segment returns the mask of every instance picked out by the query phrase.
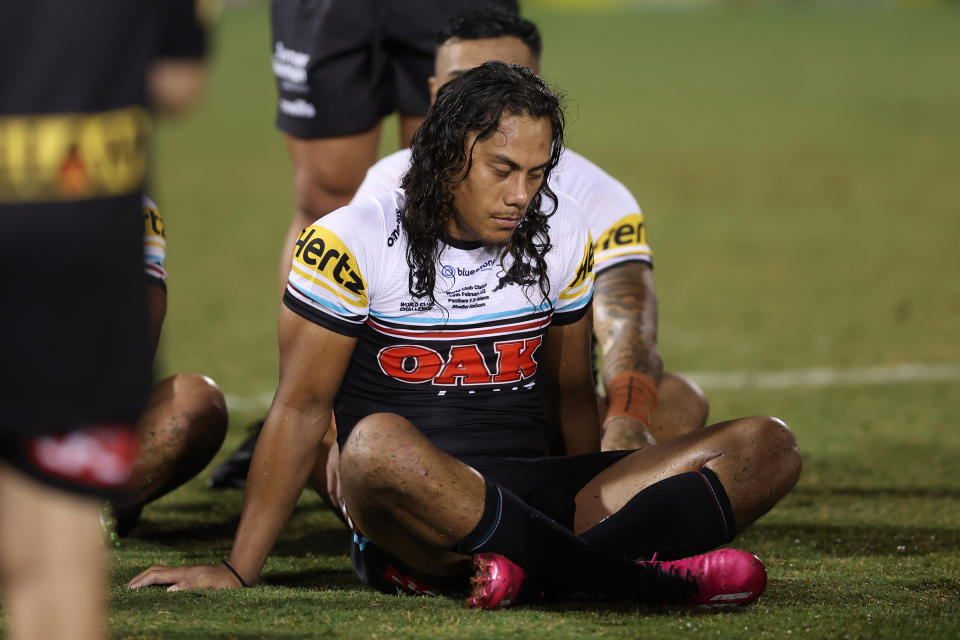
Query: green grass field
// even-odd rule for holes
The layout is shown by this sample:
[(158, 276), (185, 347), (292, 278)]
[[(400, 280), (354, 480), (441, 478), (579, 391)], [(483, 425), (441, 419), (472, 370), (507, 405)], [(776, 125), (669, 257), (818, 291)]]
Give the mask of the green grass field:
[[(586, 14), (528, 8), (545, 35), (544, 76), (568, 96), (569, 143), (631, 187), (646, 213), (657, 266), (662, 351), (668, 368), (686, 372), (760, 372), (822, 368), (838, 372), (906, 364), (960, 366), (960, 36), (957, 7), (828, 9), (795, 4), (764, 8)], [(229, 551), (242, 500), (238, 492), (210, 493), (201, 478), (145, 509), (141, 525), (113, 556), (112, 633), (123, 638), (825, 638), (960, 638), (960, 382), (955, 372), (942, 378), (825, 386), (706, 384), (714, 421), (758, 412), (780, 416), (793, 427), (805, 457), (805, 471), (795, 491), (735, 543), (763, 557), (771, 579), (760, 603), (735, 613), (679, 613), (627, 606), (550, 605), (491, 613), (465, 610), (458, 600), (385, 597), (359, 587), (350, 570), (346, 537), (315, 497), (305, 496), (266, 566), (260, 586), (240, 592), (169, 594), (157, 588), (128, 592), (121, 584), (149, 564), (217, 561)], [(235, 405), (226, 452), (242, 438), (246, 424), (260, 415), (256, 400), (276, 384), (277, 254), (293, 208), (290, 170), (282, 138), (272, 125), (274, 99), (266, 5), (230, 7), (222, 21), (207, 102), (186, 120), (161, 124), (156, 147), (157, 200), (167, 220), (170, 307), (162, 348), (162, 371), (198, 371), (217, 379)]]

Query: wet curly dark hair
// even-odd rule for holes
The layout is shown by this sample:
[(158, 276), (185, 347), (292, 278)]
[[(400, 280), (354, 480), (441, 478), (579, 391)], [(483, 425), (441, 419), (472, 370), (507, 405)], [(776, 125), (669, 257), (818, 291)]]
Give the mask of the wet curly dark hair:
[[(434, 103), (411, 143), (411, 166), (400, 182), (407, 198), (398, 213), (408, 241), (407, 260), (410, 270), (408, 287), (412, 296), (435, 303), (436, 268), (450, 220), (456, 215), (453, 203), (453, 187), (464, 179), (471, 169), (473, 149), (478, 142), (487, 139), (497, 131), (503, 115), (525, 115), (535, 118), (549, 117), (552, 131), (551, 159), (544, 169), (542, 185), (530, 200), (527, 211), (501, 252), (501, 265), (504, 269), (499, 287), (511, 283), (526, 286), (537, 284), (545, 302), (549, 299), (549, 284), (545, 256), (551, 247), (548, 232), (548, 221), (557, 205), (557, 198), (548, 185), (548, 178), (558, 162), (563, 148), (564, 118), (560, 100), (534, 72), (525, 67), (492, 61), (468, 71), (441, 87)], [(553, 203), (547, 212), (542, 206), (544, 197)], [(508, 269), (505, 265), (507, 255), (514, 258)]]

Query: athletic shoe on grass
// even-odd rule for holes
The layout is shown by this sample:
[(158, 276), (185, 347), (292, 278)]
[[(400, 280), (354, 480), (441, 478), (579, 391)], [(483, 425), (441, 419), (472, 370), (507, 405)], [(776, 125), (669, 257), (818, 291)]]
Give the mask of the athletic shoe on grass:
[(494, 553), (479, 553), (474, 558), (474, 574), (471, 579), (472, 591), (466, 602), (467, 608), (493, 609), (508, 607), (515, 603), (518, 597), (526, 575), (521, 567), (502, 555)]
[(664, 573), (683, 579), (692, 581), (696, 586), (696, 592), (685, 597), (685, 602), (672, 604), (685, 604), (701, 607), (726, 607), (747, 605), (755, 601), (766, 587), (766, 570), (760, 559), (755, 555), (741, 550), (724, 548), (688, 558), (670, 561), (639, 561), (640, 565), (656, 567)]

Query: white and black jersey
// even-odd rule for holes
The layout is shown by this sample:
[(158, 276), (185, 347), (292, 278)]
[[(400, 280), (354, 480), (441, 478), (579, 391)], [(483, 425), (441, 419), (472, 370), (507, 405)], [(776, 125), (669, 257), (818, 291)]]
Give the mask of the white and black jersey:
[(406, 236), (397, 216), (405, 195), (399, 188), (336, 210), (303, 231), (297, 241), (284, 301), (288, 309), (332, 331), (359, 338), (334, 406), (341, 445), (358, 420), (375, 412), (396, 413), (410, 420), (438, 447), (454, 455), (532, 456), (548, 454), (538, 379), (548, 325), (574, 323), (589, 310), (593, 288), (593, 247), (577, 203), (563, 193), (548, 225), (552, 247), (546, 254), (549, 294), (545, 301), (536, 285), (503, 284), (502, 277), (511, 264), (499, 251), (476, 243), (448, 240), (443, 246), (436, 267), (435, 305), (410, 295)]

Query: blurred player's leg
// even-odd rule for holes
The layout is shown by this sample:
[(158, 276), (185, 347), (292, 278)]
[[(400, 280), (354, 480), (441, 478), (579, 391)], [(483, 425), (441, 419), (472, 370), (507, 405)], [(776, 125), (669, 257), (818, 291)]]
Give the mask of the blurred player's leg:
[(9, 618), (7, 632), (10, 640), (45, 640), (56, 638), (83, 640), (103, 637), (105, 576), (104, 571), (105, 555), (99, 519), (98, 500), (74, 495), (42, 485), (0, 463), (0, 578), (3, 584), (4, 602)]
[(141, 441), (140, 452), (129, 484), (130, 494), (128, 499), (116, 505), (118, 535), (124, 535), (135, 522), (143, 505), (168, 493), (197, 475), (212, 459), (222, 444), (226, 433), (228, 417), (223, 394), (212, 380), (204, 376), (189, 374), (180, 374), (163, 380), (153, 389), (138, 425)]

